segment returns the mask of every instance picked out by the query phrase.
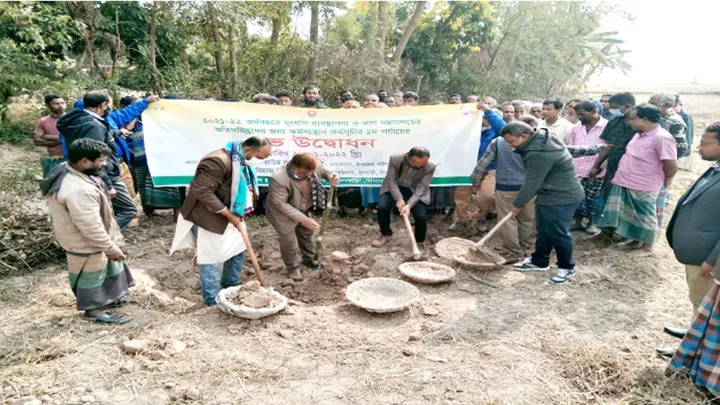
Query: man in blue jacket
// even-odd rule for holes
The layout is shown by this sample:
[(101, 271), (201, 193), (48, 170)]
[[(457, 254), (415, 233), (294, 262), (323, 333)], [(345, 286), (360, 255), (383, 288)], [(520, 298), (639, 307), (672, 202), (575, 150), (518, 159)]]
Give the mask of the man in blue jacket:
[[(488, 231), (488, 227), (486, 217), (494, 201), (496, 168), (498, 162), (494, 162), (490, 165), (488, 173), (482, 179), (479, 186), (471, 187), (459, 187), (455, 189), (454, 200), (456, 208), (455, 211), (457, 218), (455, 222), (450, 226), (450, 230), (459, 230), (464, 229), (467, 225), (467, 221), (474, 219), (479, 219), (478, 229), (482, 232)], [(506, 124), (497, 110), (492, 110), (486, 103), (479, 103), (476, 108), (483, 113), (483, 125), (481, 135), (480, 144), (476, 161), (480, 160), (492, 141), (498, 137), (501, 130)], [(472, 199), (473, 194), (477, 196), (477, 209), (471, 211)]]

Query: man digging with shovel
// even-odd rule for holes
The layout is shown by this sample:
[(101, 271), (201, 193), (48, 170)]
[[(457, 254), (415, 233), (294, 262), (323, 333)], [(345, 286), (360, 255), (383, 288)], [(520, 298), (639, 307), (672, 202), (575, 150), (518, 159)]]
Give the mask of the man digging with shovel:
[(383, 181), (380, 192), (381, 194), (378, 209), (378, 220), (382, 236), (371, 243), (375, 247), (386, 245), (393, 233), (390, 226), (390, 217), (393, 207), (397, 208), (401, 214), (406, 216), (412, 213), (415, 223), (414, 238), (418, 244), (423, 244), (426, 237), (428, 215), (427, 208), (431, 198), (430, 189), (430, 184), (434, 175), (437, 164), (430, 159), (430, 153), (428, 149), (423, 147), (413, 147), (409, 152), (391, 155), (386, 175)]
[(584, 192), (576, 175), (572, 157), (561, 140), (550, 134), (548, 130), (543, 128), (536, 132), (528, 125), (522, 122), (514, 122), (505, 126), (500, 133), (507, 144), (523, 157), (525, 169), (525, 180), (513, 203), (512, 214), (517, 215), (537, 194), (536, 207), (536, 218), (537, 236), (535, 250), (531, 257), (513, 266), (516, 271), (545, 271), (549, 269), (550, 255), (554, 247), (558, 258), (558, 269), (551, 279), (554, 284), (562, 284), (575, 274), (572, 241), (569, 231), (569, 227), (578, 204), (584, 199)]
[[(318, 210), (326, 207), (326, 196), (321, 179), (327, 180), (331, 186), (336, 186), (340, 180), (337, 173), (322, 166), (318, 159), (314, 154), (307, 152), (295, 154), (286, 166), (281, 167), (275, 171), (269, 180), (269, 193), (265, 207), (267, 217), (273, 228), (277, 231), (282, 257), (289, 276), (293, 281), (303, 281), (300, 269), (301, 263), (311, 268), (320, 268), (313, 264), (316, 246), (312, 238), (313, 233), (320, 230), (320, 225), (308, 215), (311, 210)], [(302, 262), (298, 254), (302, 255)]]

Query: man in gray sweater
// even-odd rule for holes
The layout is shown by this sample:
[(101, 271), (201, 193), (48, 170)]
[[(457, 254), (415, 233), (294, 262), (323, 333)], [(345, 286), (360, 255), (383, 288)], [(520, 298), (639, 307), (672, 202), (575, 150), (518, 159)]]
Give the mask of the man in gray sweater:
[(536, 132), (532, 127), (522, 122), (514, 122), (505, 126), (500, 133), (506, 143), (522, 156), (525, 169), (525, 181), (514, 200), (512, 211), (517, 216), (536, 195), (536, 218), (537, 236), (535, 250), (532, 256), (513, 266), (517, 271), (545, 271), (549, 269), (550, 255), (554, 247), (558, 258), (558, 269), (550, 280), (554, 283), (562, 284), (575, 274), (572, 241), (569, 231), (569, 227), (578, 204), (584, 199), (584, 192), (575, 172), (572, 157), (561, 140), (550, 134), (548, 130), (543, 128)]

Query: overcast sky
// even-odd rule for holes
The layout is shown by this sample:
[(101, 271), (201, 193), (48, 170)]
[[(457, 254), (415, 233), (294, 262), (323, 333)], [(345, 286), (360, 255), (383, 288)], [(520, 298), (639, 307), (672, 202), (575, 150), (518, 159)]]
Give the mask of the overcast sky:
[(700, 83), (720, 84), (720, 55), (715, 40), (718, 36), (717, 26), (720, 9), (720, 0), (689, 0), (677, 1), (659, 0), (644, 2), (625, 0), (619, 4), (634, 16), (635, 20), (629, 23), (618, 18), (608, 18), (605, 24), (608, 30), (620, 31), (619, 38), (626, 40), (625, 48), (632, 51), (625, 59), (634, 67), (627, 76), (611, 71), (604, 72), (592, 81), (598, 84), (624, 84), (631, 83), (654, 84), (689, 83), (695, 80)]

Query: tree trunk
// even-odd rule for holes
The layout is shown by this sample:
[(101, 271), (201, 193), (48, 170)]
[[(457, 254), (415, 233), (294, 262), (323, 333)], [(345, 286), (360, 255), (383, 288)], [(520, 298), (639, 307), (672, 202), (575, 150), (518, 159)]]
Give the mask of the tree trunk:
[(235, 51), (236, 47), (235, 30), (235, 23), (234, 18), (228, 28), (228, 43), (231, 75), (230, 80), (231, 92), (234, 97), (237, 89), (237, 74), (236, 55)]
[(392, 63), (398, 63), (401, 58), (405, 48), (410, 38), (418, 24), (421, 17), (423, 13), (427, 1), (417, 1), (414, 12), (407, 26), (396, 47), (391, 60)]
[(308, 81), (313, 84), (316, 81), (318, 60), (318, 45), (319, 23), (319, 4), (316, 2), (310, 2), (311, 15), (310, 41), (312, 46), (308, 69)]
[(111, 74), (111, 78), (114, 80), (116, 77), (116, 72), (117, 62), (119, 51), (119, 42), (121, 41), (120, 37), (119, 28), (119, 12), (116, 7), (115, 14), (115, 18), (116, 38), (113, 42), (113, 48), (111, 51), (112, 63)]
[(222, 85), (222, 92), (225, 93), (226, 89), (226, 81), (222, 63), (222, 46), (217, 20), (217, 15), (215, 7), (212, 2), (208, 2), (207, 5), (209, 22), (212, 36), (213, 36), (214, 46), (214, 56), (216, 65), (216, 69)]
[(271, 21), (272, 25), (272, 32), (270, 40), (270, 43), (273, 48), (276, 47), (279, 41), (279, 38), (282, 27), (282, 19), (278, 16), (274, 17), (273, 17)]
[(162, 88), (161, 90), (160, 76), (156, 62), (156, 55), (157, 21), (157, 17), (159, 10), (160, 2), (154, 2), (151, 10), (150, 33), (150, 38), (149, 53), (150, 65), (152, 72), (152, 85), (154, 93), (161, 95)]
[(385, 51), (386, 41), (388, 26), (388, 3), (386, 0), (378, 1), (378, 13), (377, 36), (377, 42), (378, 58), (379, 62), (383, 62), (385, 59)]

